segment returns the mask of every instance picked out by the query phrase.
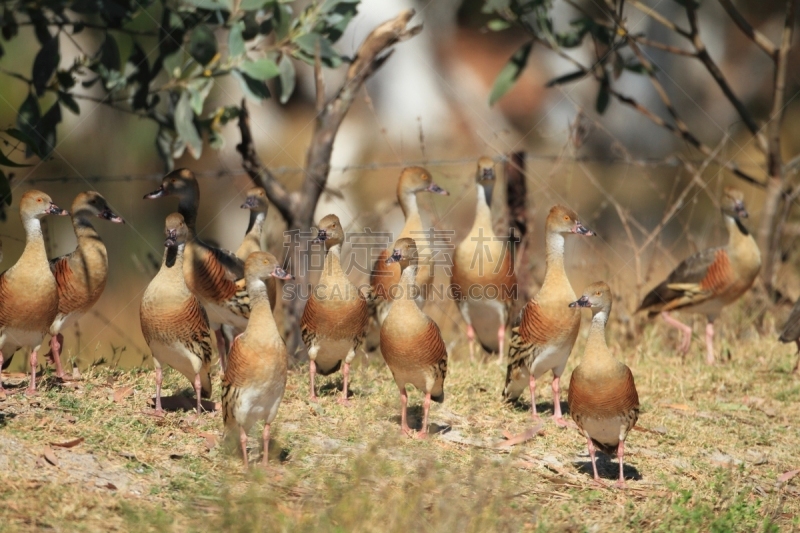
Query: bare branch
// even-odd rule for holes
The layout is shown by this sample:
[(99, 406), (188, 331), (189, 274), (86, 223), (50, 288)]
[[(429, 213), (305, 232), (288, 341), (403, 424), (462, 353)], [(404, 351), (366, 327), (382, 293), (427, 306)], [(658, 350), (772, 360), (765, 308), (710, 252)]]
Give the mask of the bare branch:
[(651, 40), (646, 38), (642, 35), (632, 35), (631, 37), (638, 43), (644, 46), (661, 50), (677, 55), (694, 58), (697, 57), (697, 53), (660, 42)]
[(324, 109), (325, 105), (325, 90), (324, 79), (322, 70), (321, 55), (321, 46), (318, 40), (315, 52), (314, 72), (315, 80), (316, 102), (316, 111), (319, 115)]
[(670, 30), (688, 39), (691, 39), (691, 33), (679, 27), (674, 23), (663, 16), (652, 8), (641, 3), (637, 0), (628, 0), (627, 3), (631, 5), (643, 13)]
[(294, 220), (294, 214), (292, 196), (262, 162), (255, 149), (250, 124), (249, 114), (245, 100), (243, 98), (238, 123), (242, 140), (236, 147), (237, 151), (241, 154), (244, 169), (255, 184), (264, 188), (270, 201), (279, 211), (286, 222), (291, 226)]
[(743, 33), (769, 56), (776, 61), (778, 50), (774, 44), (765, 36), (749, 24), (734, 6), (730, 0), (719, 0), (720, 4)]

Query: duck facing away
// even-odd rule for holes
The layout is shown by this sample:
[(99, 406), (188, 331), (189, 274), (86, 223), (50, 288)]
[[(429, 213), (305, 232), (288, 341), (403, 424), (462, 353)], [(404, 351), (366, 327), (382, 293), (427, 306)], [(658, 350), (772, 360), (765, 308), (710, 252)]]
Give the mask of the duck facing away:
[(509, 310), (516, 293), (516, 279), (511, 251), (508, 243), (498, 239), (493, 229), (491, 210), (491, 200), (495, 179), (494, 161), (487, 157), (481, 157), (478, 161), (476, 176), (476, 203), (475, 220), (467, 237), (456, 247), (453, 262), (451, 282), (451, 290), (462, 316), (467, 324), (470, 358), (474, 358), (475, 333), (470, 314), (470, 307), (477, 305), (489, 306), (495, 309), (499, 316), (499, 324), (497, 332), (498, 344), (498, 353), (501, 360), (504, 354), (505, 332), (508, 322)]
[(143, 198), (150, 199), (176, 195), (179, 199), (178, 212), (183, 216), (189, 232), (185, 248), (184, 272), (186, 283), (191, 291), (198, 297), (206, 310), (216, 334), (217, 346), (221, 364), (224, 371), (226, 351), (221, 325), (226, 324), (240, 330), (245, 329), (249, 315), (249, 300), (243, 283), (237, 284), (234, 280), (243, 278), (243, 262), (230, 252), (210, 246), (196, 236), (196, 222), (200, 195), (199, 186), (193, 173), (187, 169), (178, 169), (168, 174), (163, 178), (161, 187)]
[(185, 248), (190, 232), (182, 215), (174, 213), (167, 217), (165, 225), (165, 252), (160, 269), (145, 291), (140, 308), (140, 320), (143, 335), (152, 353), (156, 372), (156, 392), (155, 413), (159, 416), (163, 414), (161, 403), (162, 369), (164, 365), (174, 368), (190, 380), (195, 390), (198, 416), (201, 411), (201, 398), (210, 398), (212, 388), (209, 372), (212, 356), (210, 329), (206, 313), (197, 297), (189, 289), (184, 278), (184, 262)]
[[(392, 304), (380, 330), (380, 348), (386, 363), (390, 370), (399, 389), (401, 398), (401, 428), (404, 433), (419, 438), (425, 438), (428, 433), (428, 419), (431, 400), (441, 403), (444, 399), (443, 385), (447, 370), (447, 351), (437, 324), (420, 310), (414, 299), (418, 259), (418, 253), (414, 240), (410, 238), (402, 238), (395, 243), (392, 254), (385, 262), (390, 263), (398, 263), (402, 272), (399, 286), (402, 293)], [(425, 393), (422, 430), (414, 435), (407, 423), (407, 412), (408, 396), (406, 388), (407, 383)]]
[[(31, 349), (29, 361), (31, 372), (30, 383), (27, 392), (32, 395), (36, 390), (37, 355), (44, 337), (58, 314), (58, 288), (47, 258), (40, 220), (47, 215), (69, 215), (67, 211), (59, 208), (46, 193), (34, 190), (23, 193), (20, 202), (20, 215), (26, 235), (25, 247), (18, 261), (0, 276), (0, 368), (6, 369), (17, 349), (25, 347)], [(4, 397), (5, 393), (0, 379), (0, 397)]]
[[(419, 290), (416, 300), (421, 308), (432, 284), (434, 276), (433, 253), (430, 248), (434, 243), (429, 242), (418, 207), (416, 194), (420, 192), (429, 192), (437, 194), (448, 195), (446, 191), (434, 183), (429, 172), (421, 167), (407, 167), (401, 173), (397, 188), (397, 197), (405, 218), (405, 223), (398, 239), (411, 238), (415, 240), (421, 261), (418, 269), (416, 283)], [(401, 272), (399, 266), (385, 261), (391, 256), (391, 250), (385, 249), (374, 263), (369, 283), (375, 295), (375, 311), (378, 322), (383, 323), (393, 297), (393, 286), (396, 292), (401, 276)]]
[(72, 253), (50, 260), (50, 266), (57, 282), (59, 298), (58, 313), (50, 329), (51, 338), (50, 342), (51, 354), (56, 366), (56, 376), (63, 380), (64, 374), (60, 357), (63, 341), (61, 330), (90, 310), (100, 297), (105, 287), (108, 274), (108, 257), (105, 245), (92, 224), (92, 218), (99, 218), (115, 223), (124, 223), (124, 220), (112, 211), (104, 197), (95, 191), (87, 191), (77, 195), (71, 206), (72, 223), (77, 240), (77, 247)]
[(796, 374), (800, 372), (800, 299), (798, 299), (794, 306), (778, 340), (784, 343), (795, 342), (798, 348), (798, 358), (791, 373)]
[(338, 370), (343, 362), (343, 392), (339, 402), (347, 406), (350, 365), (364, 339), (369, 318), (367, 299), (346, 276), (341, 265), (341, 250), (345, 235), (338, 216), (330, 214), (320, 221), (316, 241), (324, 244), (326, 252), (321, 276), (307, 302), (301, 321), (302, 338), (309, 351), (310, 399), (316, 402), (315, 373), (327, 376)]
[(742, 192), (726, 186), (721, 199), (721, 209), (729, 235), (729, 240), (726, 246), (708, 249), (687, 258), (674, 269), (666, 279), (646, 295), (637, 311), (648, 311), (648, 318), (660, 314), (668, 324), (681, 330), (683, 336), (680, 349), (684, 355), (689, 351), (692, 329), (670, 315), (670, 311), (679, 310), (705, 314), (708, 321), (706, 329), (707, 364), (714, 364), (715, 354), (713, 345), (714, 331), (713, 323), (724, 307), (734, 302), (752, 286), (761, 266), (760, 251), (754, 239), (742, 222), (748, 215), (744, 202)]
[(506, 401), (515, 401), (527, 386), (530, 390), (532, 419), (538, 419), (535, 401), (535, 380), (551, 369), (554, 377), (552, 381), (554, 420), (558, 426), (566, 426), (560, 407), (560, 380), (578, 333), (580, 325), (580, 310), (568, 307), (576, 297), (565, 271), (564, 262), (565, 234), (588, 236), (595, 235), (580, 222), (576, 213), (567, 207), (558, 205), (551, 208), (546, 221), (546, 267), (544, 281), (538, 293), (524, 306), (511, 331), (507, 373), (503, 395)]
[(245, 277), (251, 304), (251, 317), (243, 334), (235, 339), (229, 355), (228, 367), (222, 380), (222, 406), (226, 437), (232, 437), (238, 425), (240, 442), (245, 469), (248, 465), (247, 433), (256, 421), (263, 420), (265, 424), (262, 435), (263, 445), (262, 465), (268, 463), (268, 446), (271, 424), (275, 418), (285, 390), (288, 367), (288, 354), (283, 340), (279, 334), (268, 297), (266, 283), (268, 279), (293, 279), (280, 266), (276, 258), (267, 252), (253, 252), (245, 262)]
[(623, 464), (625, 439), (638, 420), (639, 412), (639, 401), (632, 372), (627, 366), (614, 358), (607, 345), (605, 331), (612, 305), (612, 297), (610, 287), (604, 282), (598, 282), (586, 287), (580, 299), (570, 304), (571, 308), (592, 308), (592, 321), (583, 359), (573, 372), (569, 383), (568, 400), (570, 414), (582, 435), (586, 438), (595, 480), (600, 481), (595, 460), (595, 447), (610, 456), (616, 453), (619, 463), (619, 478), (616, 486), (624, 488)]

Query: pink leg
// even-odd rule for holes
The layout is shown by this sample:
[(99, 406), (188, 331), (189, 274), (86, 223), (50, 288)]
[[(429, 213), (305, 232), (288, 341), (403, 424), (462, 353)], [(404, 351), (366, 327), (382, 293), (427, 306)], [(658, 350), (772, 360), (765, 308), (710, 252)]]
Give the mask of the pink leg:
[(498, 340), (499, 352), (498, 356), (500, 362), (503, 360), (505, 353), (505, 327), (502, 323), (498, 329)]
[(431, 395), (429, 391), (425, 396), (423, 407), (423, 421), (421, 430), (416, 434), (416, 438), (425, 439), (428, 435), (428, 425), (429, 411), (431, 403)]
[(666, 323), (678, 329), (682, 332), (682, 340), (680, 346), (680, 351), (685, 355), (689, 350), (691, 341), (692, 329), (687, 325), (672, 317), (668, 312), (665, 311), (660, 314)]
[(64, 376), (63, 368), (60, 357), (61, 353), (61, 349), (63, 345), (63, 336), (60, 332), (56, 335), (51, 337), (50, 343), (51, 349), (51, 353), (56, 366), (56, 377), (63, 380)]
[(624, 441), (620, 441), (618, 445), (617, 454), (619, 465), (619, 479), (616, 484), (617, 488), (623, 489), (625, 487), (623, 471), (624, 446)]
[(219, 359), (221, 369), (224, 374), (227, 364), (227, 352), (225, 346), (225, 341), (222, 329), (221, 327), (215, 331), (216, 341)]
[(470, 361), (474, 360), (475, 350), (475, 331), (472, 325), (468, 323), (467, 328), (467, 335), (469, 344), (470, 356)]
[(243, 427), (240, 426), (240, 443), (243, 460), (244, 468), (246, 472), (248, 470), (248, 466), (247, 441), (247, 435)]
[(556, 424), (561, 427), (566, 427), (567, 424), (563, 417), (560, 404), (560, 376), (554, 376), (552, 383), (553, 399), (554, 411), (553, 418)]
[(347, 406), (351, 405), (348, 399), (348, 390), (350, 370), (350, 364), (345, 362), (343, 370), (343, 392), (341, 397), (339, 398), (338, 403)]
[[(800, 340), (799, 338), (796, 342), (798, 349), (798, 358), (794, 367), (792, 371), (793, 374), (797, 374), (800, 370)], [(0, 353), (0, 366), (2, 363), (2, 353)], [(0, 383), (0, 391), (2, 391), (2, 386)]]
[(530, 374), (529, 379), (529, 386), (531, 401), (531, 417), (533, 421), (538, 421), (539, 419), (536, 409), (535, 398), (535, 379), (533, 375), (534, 374)]
[(407, 410), (408, 396), (404, 385), (400, 387), (401, 403), (401, 430), (405, 435), (410, 435), (414, 434), (407, 424)]
[(268, 456), (270, 433), (270, 424), (265, 424), (262, 434), (263, 450), (262, 462), (262, 466), (266, 467), (268, 464)]
[(196, 403), (197, 415), (200, 416), (201, 412), (201, 390), (202, 390), (200, 374), (196, 374), (194, 381), (194, 387), (196, 395)]
[(591, 461), (593, 470), (594, 480), (599, 482), (600, 478), (597, 470), (596, 463), (595, 448), (590, 438), (587, 437), (587, 445), (590, 456)]
[(25, 394), (32, 395), (36, 394), (36, 370), (38, 363), (38, 355), (36, 350), (32, 350), (30, 357), (31, 377), (29, 386)]
[(161, 367), (156, 367), (156, 374), (155, 378), (156, 382), (156, 394), (155, 411), (155, 415), (162, 416), (164, 412), (161, 405), (161, 392), (162, 382), (163, 376)]
[(318, 400), (315, 390), (315, 383), (316, 365), (314, 360), (310, 360), (309, 368), (310, 378), (310, 401), (315, 402)]
[(713, 322), (708, 322), (706, 326), (706, 338), (707, 356), (706, 361), (708, 365), (713, 365), (715, 361), (714, 348), (713, 346), (714, 330)]

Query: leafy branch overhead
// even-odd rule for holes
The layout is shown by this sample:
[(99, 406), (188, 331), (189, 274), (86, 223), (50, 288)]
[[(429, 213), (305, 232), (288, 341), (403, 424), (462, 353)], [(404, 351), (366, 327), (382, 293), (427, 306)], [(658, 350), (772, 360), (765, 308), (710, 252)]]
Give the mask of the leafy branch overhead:
[[(220, 95), (224, 105), (212, 108), (205, 104), (218, 79), (230, 75), (238, 80), (242, 93), (256, 103), (277, 94), (281, 103), (287, 103), (295, 88), (295, 59), (313, 65), (318, 52), (323, 66), (333, 68), (350, 61), (333, 47), (357, 11), (359, 0), (318, 0), (297, 14), (288, 0), (181, 0), (173, 3), (162, 0), (42, 0), (34, 4), (21, 2), (6, 6), (0, 16), (0, 58), (25, 27), (31, 27), (40, 46), (29, 72), (1, 72), (28, 86), (29, 92), (17, 112), (16, 129), (6, 132), (17, 144), (8, 144), (0, 157), (0, 166), (13, 167), (8, 147), (24, 149), (26, 158), (35, 155), (48, 159), (58, 146), (57, 127), (64, 111), (80, 115), (82, 102), (98, 102), (157, 123), (156, 148), (168, 167), (187, 150), (195, 159), (201, 156), (206, 141), (215, 150), (224, 145), (220, 127), (239, 116), (239, 95)], [(85, 32), (97, 33), (96, 49), (84, 49), (73, 36)], [(61, 55), (61, 45), (67, 40), (79, 47), (81, 54), (67, 63)], [(4, 173), (0, 177), (0, 195), (9, 189)]]

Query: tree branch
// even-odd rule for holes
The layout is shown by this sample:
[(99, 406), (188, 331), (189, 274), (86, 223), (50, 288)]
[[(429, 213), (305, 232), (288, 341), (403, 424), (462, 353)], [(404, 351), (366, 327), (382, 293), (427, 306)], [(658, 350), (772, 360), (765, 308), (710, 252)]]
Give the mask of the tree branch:
[(719, 0), (719, 3), (743, 33), (755, 44), (774, 60), (776, 60), (778, 51), (774, 44), (765, 36), (749, 24), (734, 6), (730, 0)]
[(279, 211), (289, 226), (293, 224), (295, 218), (293, 197), (262, 162), (255, 149), (250, 126), (249, 114), (245, 100), (243, 98), (238, 123), (242, 140), (236, 147), (237, 151), (241, 154), (243, 167), (254, 183), (264, 188), (270, 201)]

